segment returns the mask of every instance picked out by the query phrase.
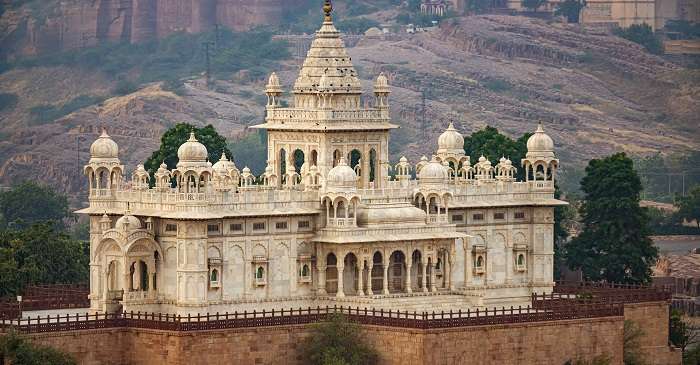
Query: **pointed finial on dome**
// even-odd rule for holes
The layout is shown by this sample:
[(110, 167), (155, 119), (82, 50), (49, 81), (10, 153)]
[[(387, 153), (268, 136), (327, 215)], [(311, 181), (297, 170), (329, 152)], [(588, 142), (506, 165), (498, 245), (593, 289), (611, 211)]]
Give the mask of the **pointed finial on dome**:
[(105, 127), (103, 125), (101, 128), (101, 133), (100, 138), (107, 138), (111, 137), (107, 134), (107, 131)]
[(332, 0), (325, 0), (323, 8), (324, 14), (325, 12), (324, 22), (332, 22), (332, 17), (331, 15), (333, 8), (331, 1)]
[(447, 130), (456, 130), (452, 121), (451, 120), (448, 126)]
[(228, 161), (228, 159), (225, 153), (226, 152), (222, 152), (222, 155), (220, 159), (222, 161)]
[(544, 133), (543, 124), (540, 120), (538, 123), (538, 127), (537, 128), (536, 133)]
[(341, 157), (339, 160), (338, 165), (341, 166), (347, 166), (347, 163), (345, 157)]

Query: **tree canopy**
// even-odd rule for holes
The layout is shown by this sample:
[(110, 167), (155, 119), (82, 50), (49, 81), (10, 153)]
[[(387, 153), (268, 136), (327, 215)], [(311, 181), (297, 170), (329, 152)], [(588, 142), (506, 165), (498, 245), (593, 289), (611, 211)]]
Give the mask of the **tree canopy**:
[(560, 16), (566, 16), (568, 23), (578, 23), (580, 15), (581, 10), (587, 5), (586, 0), (565, 0), (557, 4), (555, 11), (555, 15)]
[(649, 52), (655, 54), (663, 54), (663, 45), (661, 41), (654, 33), (651, 27), (647, 24), (634, 24), (626, 28), (619, 28), (615, 29), (614, 33), (619, 36), (633, 42), (640, 44)]
[(22, 229), (10, 228), (0, 232), (0, 297), (21, 293), (25, 286), (33, 284), (80, 283), (88, 282), (88, 272), (89, 256), (85, 254), (85, 248), (81, 242), (75, 240), (49, 222), (45, 223), (36, 223)]
[(545, 5), (547, 2), (547, 0), (521, 0), (521, 2), (522, 6), (533, 11), (537, 11), (540, 7)]
[(63, 227), (64, 220), (71, 216), (68, 201), (65, 195), (59, 194), (49, 187), (32, 182), (22, 182), (8, 190), (0, 193), (0, 212), (2, 216), (0, 228), (8, 226), (19, 227), (25, 227), (40, 222), (52, 221), (58, 226)]
[(20, 336), (15, 331), (10, 331), (7, 335), (0, 337), (0, 362), (4, 363), (22, 365), (43, 365), (47, 364), (56, 365), (75, 365), (76, 361), (69, 355), (53, 348), (47, 346), (37, 345), (30, 342)]
[(572, 269), (581, 269), (585, 278), (589, 280), (625, 283), (646, 283), (650, 281), (651, 265), (657, 260), (658, 252), (649, 238), (648, 217), (645, 209), (639, 207), (641, 182), (633, 166), (633, 162), (622, 152), (603, 159), (594, 159), (589, 162), (581, 186), (585, 196), (580, 211), (583, 223), (583, 229), (580, 235), (572, 240), (566, 247), (567, 264)]
[(175, 169), (178, 161), (177, 152), (180, 146), (188, 140), (191, 132), (194, 131), (197, 140), (207, 148), (210, 162), (216, 163), (221, 157), (223, 151), (230, 157), (232, 155), (227, 146), (226, 139), (218, 133), (212, 125), (201, 128), (185, 123), (180, 123), (167, 130), (161, 138), (161, 144), (159, 149), (153, 153), (144, 166), (147, 171), (153, 176), (162, 162), (166, 163), (169, 169)]
[[(464, 149), (466, 154), (471, 157), (473, 164), (482, 155), (489, 159), (494, 166), (499, 163), (501, 157), (509, 158), (515, 166), (520, 166), (521, 159), (524, 158), (527, 152), (527, 141), (532, 134), (527, 133), (515, 140), (501, 133), (495, 128), (487, 125), (485, 128), (474, 133), (464, 138)], [(524, 179), (524, 169), (518, 168), (517, 179)]]
[(359, 326), (348, 321), (348, 320), (343, 314), (332, 314), (326, 321), (313, 325), (313, 332), (304, 345), (304, 356), (308, 364), (319, 365), (370, 365), (378, 363), (378, 356), (375, 350), (366, 343), (361, 334)]
[(675, 205), (679, 208), (678, 212), (678, 216), (683, 219), (690, 221), (695, 220), (700, 229), (700, 185), (697, 185), (692, 188), (687, 196), (683, 197), (678, 197)]

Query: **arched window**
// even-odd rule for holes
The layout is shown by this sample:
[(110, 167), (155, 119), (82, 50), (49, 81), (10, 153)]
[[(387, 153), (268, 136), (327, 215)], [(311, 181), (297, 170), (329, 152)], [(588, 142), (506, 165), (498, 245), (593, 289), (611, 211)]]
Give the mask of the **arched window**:
[(294, 165), (297, 173), (301, 173), (301, 170), (303, 165), (305, 161), (305, 157), (304, 152), (299, 149), (296, 149), (293, 154), (294, 161)]
[(256, 279), (263, 279), (264, 275), (264, 271), (263, 267), (258, 267), (257, 271), (256, 272)]
[(336, 149), (333, 154), (333, 167), (337, 166), (337, 164), (339, 163), (341, 156), (341, 151)]
[(280, 176), (282, 176), (287, 173), (286, 172), (286, 162), (287, 164), (286, 157), (286, 152), (284, 149), (280, 149), (279, 156), (279, 172)]
[(310, 276), (309, 275), (309, 268), (307, 264), (303, 265), (301, 276), (304, 277)]
[(211, 271), (210, 280), (212, 282), (218, 282), (219, 276), (218, 274), (218, 270), (214, 269)]
[(479, 268), (483, 267), (483, 258), (482, 256), (478, 256), (477, 259), (476, 263), (476, 267)]
[(311, 165), (316, 166), (318, 162), (318, 153), (316, 150), (312, 150), (311, 153)]
[(371, 149), (369, 155), (370, 160), (369, 161), (369, 169), (370, 167), (369, 175), (369, 179), (370, 183), (375, 181), (376, 171), (376, 151), (373, 149)]
[(525, 255), (522, 254), (518, 255), (517, 264), (519, 266), (523, 266), (524, 264), (524, 256)]

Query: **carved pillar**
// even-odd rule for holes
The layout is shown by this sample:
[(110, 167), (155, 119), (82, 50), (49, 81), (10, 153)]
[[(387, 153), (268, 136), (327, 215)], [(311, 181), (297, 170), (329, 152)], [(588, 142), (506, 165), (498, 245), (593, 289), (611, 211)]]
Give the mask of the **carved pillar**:
[(372, 286), (372, 274), (374, 263), (372, 259), (369, 264), (369, 268), (367, 278), (367, 295), (371, 296), (373, 295)]
[(319, 295), (325, 295), (327, 294), (326, 289), (326, 267), (324, 266), (318, 266), (317, 268), (318, 272), (317, 293)]
[(412, 262), (412, 257), (406, 259), (406, 272), (407, 272), (405, 284), (406, 286), (406, 293), (412, 293), (412, 283), (411, 278), (412, 272), (411, 274)]
[(357, 276), (358, 284), (357, 294), (360, 296), (364, 296), (363, 281), (363, 262), (358, 262), (357, 268), (358, 268)]
[(343, 278), (344, 270), (344, 265), (339, 263), (337, 266), (338, 276), (336, 297), (340, 298), (345, 297), (344, 288), (344, 282)]
[(422, 278), (421, 276), (422, 286), (422, 290), (425, 294), (426, 293), (428, 292), (427, 283), (427, 272), (426, 268), (427, 264), (422, 262), (421, 261)]
[(437, 290), (435, 272), (435, 265), (434, 263), (430, 263), (429, 265), (430, 283), (431, 288), (430, 289), (431, 292), (436, 292)]
[(383, 293), (384, 295), (388, 295), (389, 294), (388, 283), (388, 274), (389, 264), (385, 262), (383, 266)]
[(445, 271), (444, 275), (445, 279), (445, 287), (448, 289), (453, 290), (451, 272), (452, 268), (451, 261), (451, 256), (447, 256), (445, 262)]

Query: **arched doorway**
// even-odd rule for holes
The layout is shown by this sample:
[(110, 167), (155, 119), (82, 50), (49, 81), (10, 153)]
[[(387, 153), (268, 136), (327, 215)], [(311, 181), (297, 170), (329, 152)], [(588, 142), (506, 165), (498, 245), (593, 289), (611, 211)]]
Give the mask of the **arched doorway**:
[(355, 295), (359, 294), (358, 289), (358, 260), (354, 253), (348, 253), (344, 259), (343, 281), (344, 293), (347, 295)]
[(405, 283), (406, 267), (405, 256), (402, 251), (395, 251), (390, 255), (389, 270), (389, 291), (392, 293), (396, 293), (405, 292)]
[(412, 254), (411, 277), (412, 288), (415, 292), (415, 290), (422, 290), (423, 286), (423, 275), (424, 271), (423, 264), (423, 259), (420, 250), (414, 250)]
[(383, 258), (381, 252), (375, 252), (372, 260), (373, 264), (371, 272), (371, 288), (373, 293), (377, 294), (383, 292)]
[(326, 258), (326, 292), (329, 294), (333, 294), (337, 293), (338, 284), (338, 280), (337, 259), (334, 253), (329, 253)]

